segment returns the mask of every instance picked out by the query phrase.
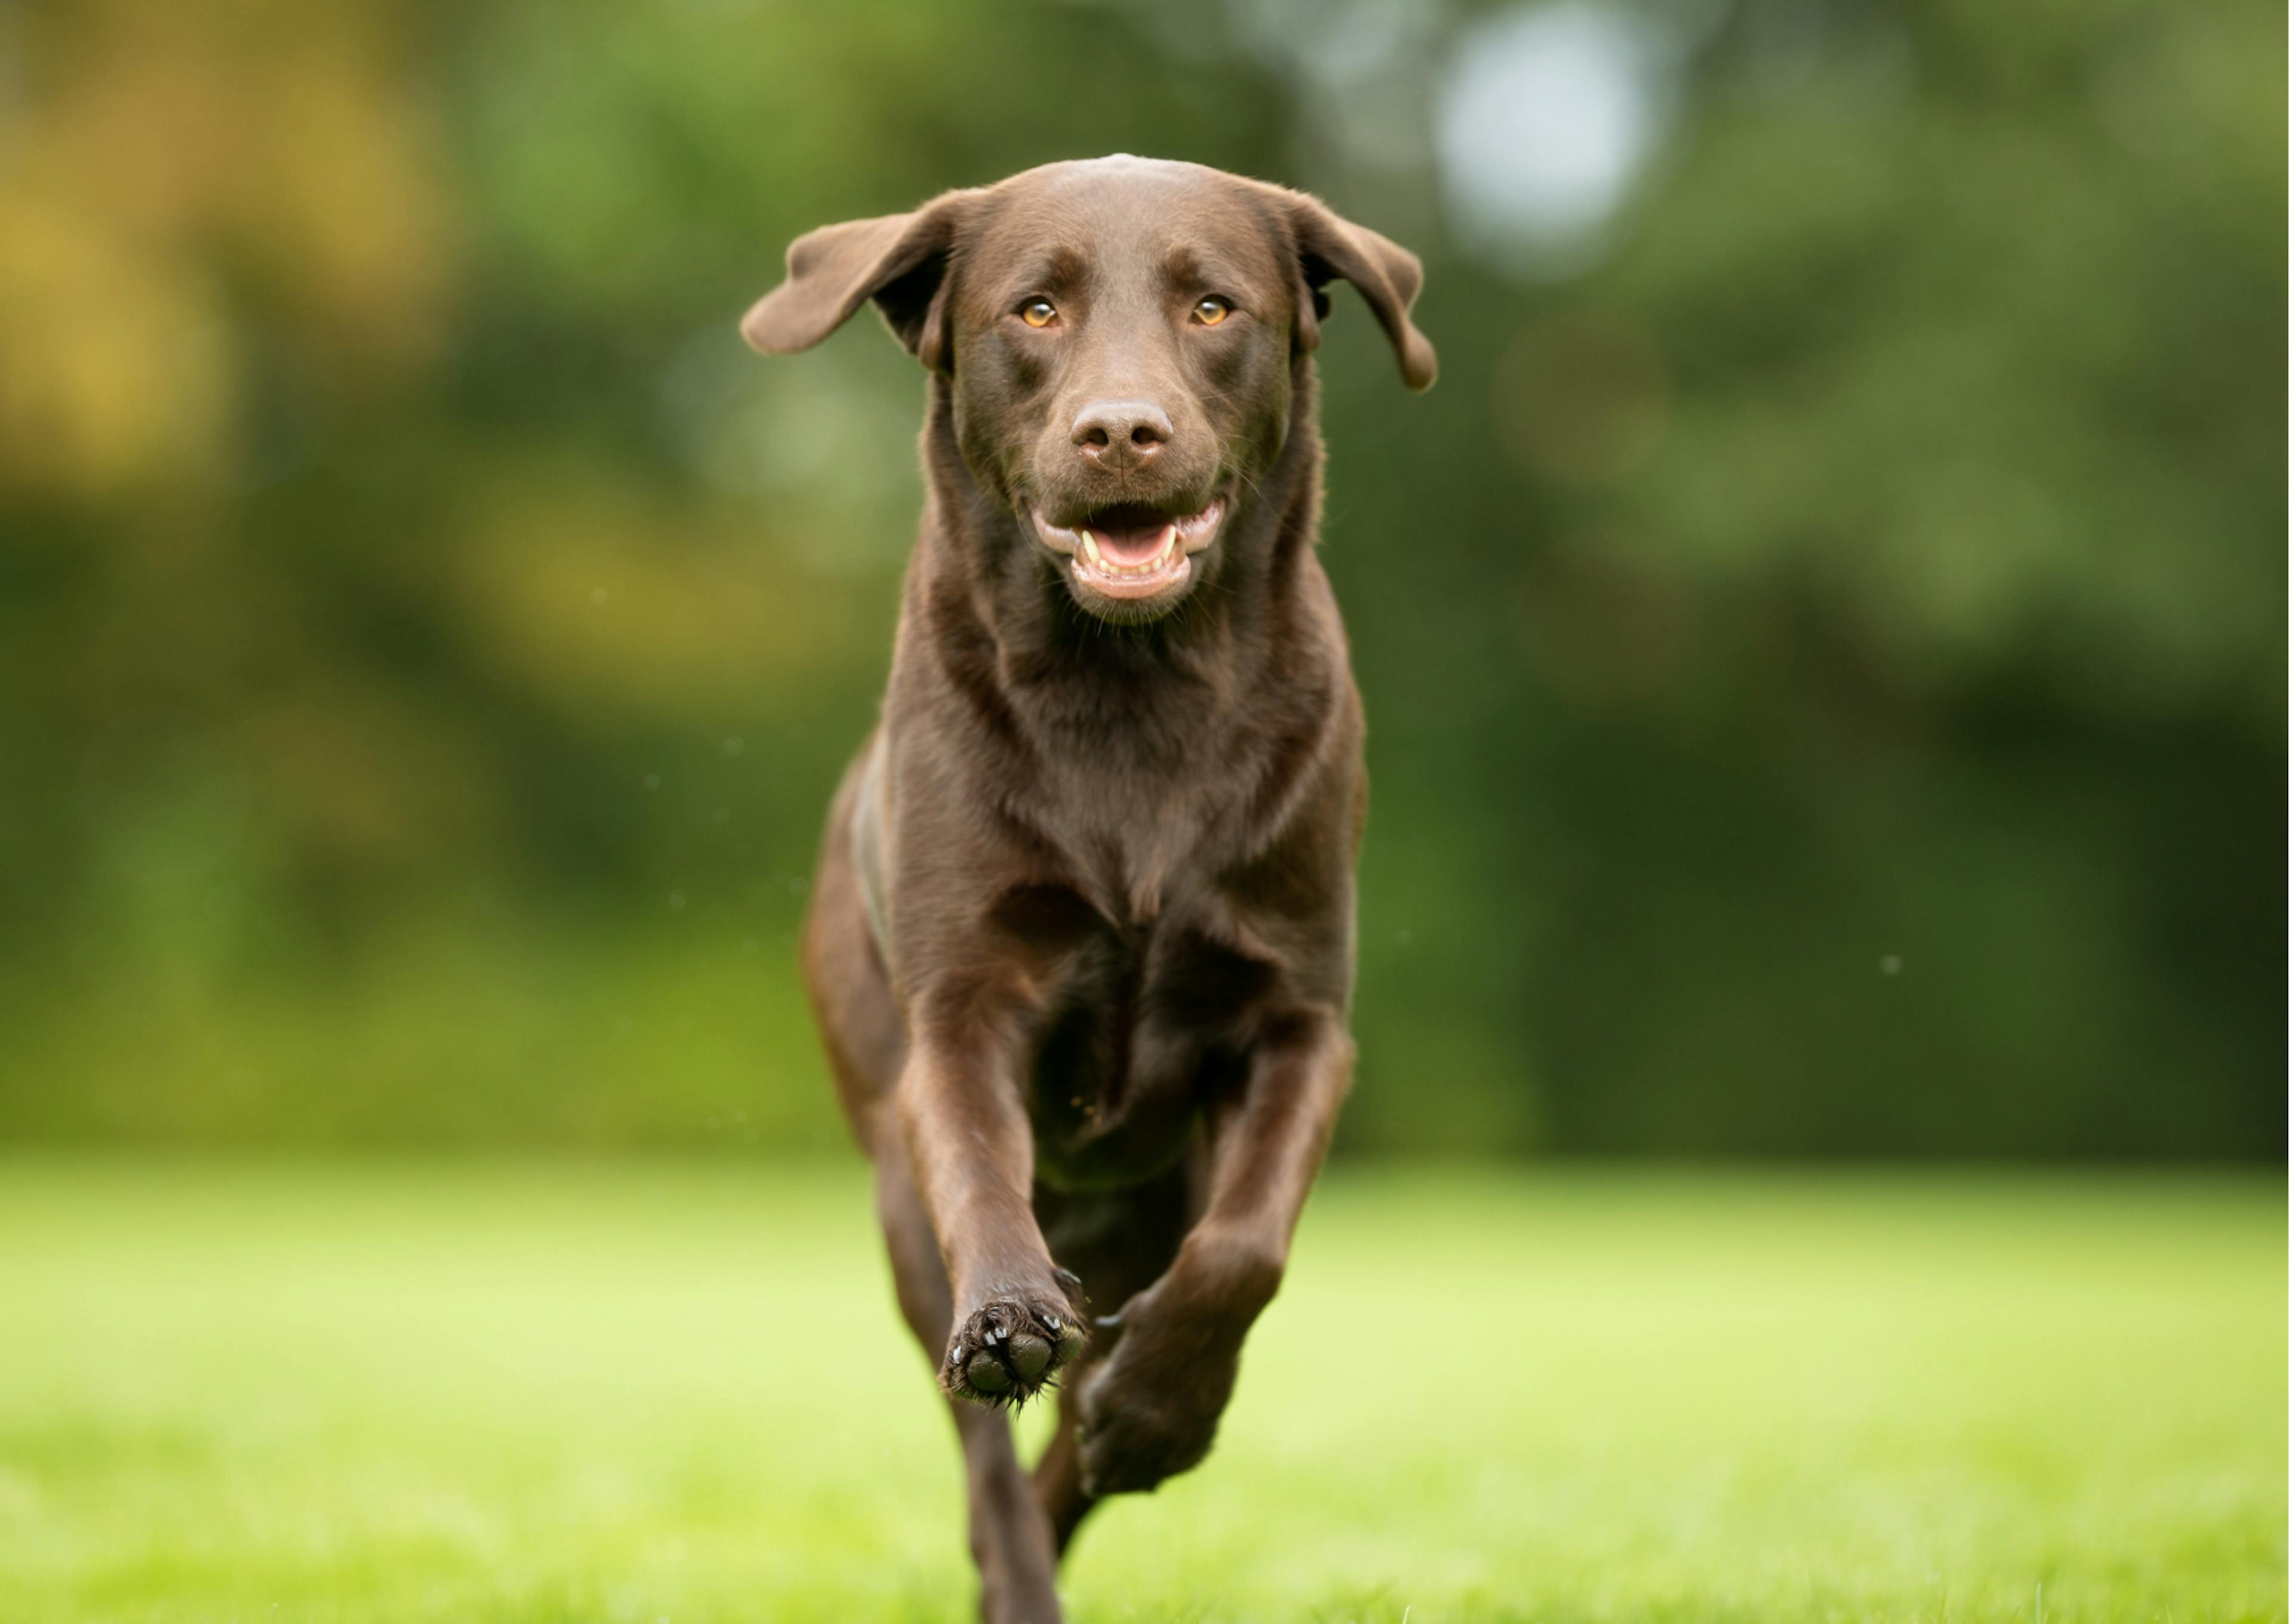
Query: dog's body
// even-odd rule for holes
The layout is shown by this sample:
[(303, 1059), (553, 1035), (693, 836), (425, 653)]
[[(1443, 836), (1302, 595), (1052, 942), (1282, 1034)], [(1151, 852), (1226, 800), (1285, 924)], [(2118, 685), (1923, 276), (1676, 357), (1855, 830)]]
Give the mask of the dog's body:
[[(1052, 1620), (1056, 1557), (1099, 1496), (1149, 1488), (1203, 1458), (1232, 1387), (1243, 1336), (1278, 1285), (1292, 1231), (1349, 1082), (1354, 863), (1365, 811), (1361, 712), (1333, 594), (1314, 552), (1321, 460), (1310, 358), (1328, 279), (1349, 278), (1368, 297), (1415, 388), (1429, 386), (1433, 357), (1406, 317), (1421, 275), (1411, 255), (1301, 196), (1193, 166), (1120, 158), (1044, 168), (901, 216), (823, 228), (789, 250), (789, 279), (748, 317), (749, 341), (773, 353), (813, 344), (871, 298), (933, 372), (922, 449), (928, 493), (880, 725), (848, 773), (830, 814), (805, 940), (805, 969), (843, 1104), (872, 1162), (901, 1307), (955, 1400), (988, 1619)], [(1023, 1399), (1063, 1372), (1058, 1430), (1029, 1479), (997, 1406)]]

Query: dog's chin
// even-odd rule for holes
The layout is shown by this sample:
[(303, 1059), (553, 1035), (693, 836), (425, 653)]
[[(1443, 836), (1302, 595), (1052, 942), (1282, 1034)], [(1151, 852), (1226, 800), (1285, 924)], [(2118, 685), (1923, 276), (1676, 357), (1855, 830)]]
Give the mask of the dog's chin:
[(1190, 511), (1132, 504), (1100, 508), (1083, 514), (1069, 524), (1053, 524), (1037, 506), (1028, 508), (1035, 531), (1078, 605), (1097, 618), (1114, 622), (1145, 622), (1169, 613), (1193, 588), (1203, 566), (1195, 558), (1216, 542), (1227, 513), (1227, 501), (1220, 496)]

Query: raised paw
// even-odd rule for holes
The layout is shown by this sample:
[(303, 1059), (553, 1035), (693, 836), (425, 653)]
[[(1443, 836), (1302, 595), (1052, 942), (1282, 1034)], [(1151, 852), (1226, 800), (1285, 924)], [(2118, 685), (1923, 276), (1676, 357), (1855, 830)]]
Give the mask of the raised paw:
[(1107, 1339), (1077, 1394), (1080, 1475), (1085, 1492), (1093, 1496), (1150, 1491), (1168, 1477), (1191, 1468), (1208, 1453), (1237, 1379), (1241, 1334), (1245, 1325), (1221, 1317), (1195, 1313), (1163, 1284), (1137, 1294), (1115, 1316), (1098, 1322)]
[(1192, 1396), (1127, 1394), (1108, 1382), (1109, 1372), (1090, 1379), (1082, 1401), (1083, 1420), (1078, 1438), (1083, 1487), (1093, 1497), (1150, 1491), (1168, 1477), (1190, 1469), (1210, 1452), (1229, 1382), (1205, 1404)]
[(1038, 1392), (1080, 1352), (1085, 1335), (1080, 1317), (1064, 1299), (1025, 1294), (997, 1297), (974, 1312), (954, 1332), (941, 1374), (941, 1386), (954, 1396), (994, 1405), (1021, 1404)]

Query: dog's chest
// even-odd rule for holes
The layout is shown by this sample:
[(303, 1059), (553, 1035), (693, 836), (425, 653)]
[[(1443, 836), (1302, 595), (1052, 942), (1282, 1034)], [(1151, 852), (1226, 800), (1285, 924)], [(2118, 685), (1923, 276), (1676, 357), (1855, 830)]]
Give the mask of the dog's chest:
[(1098, 925), (1067, 953), (1033, 1051), (1029, 1094), (1041, 1175), (1051, 1183), (1077, 1188), (1133, 1180), (1165, 1168), (1181, 1155), (1200, 1106), (1209, 1093), (1237, 1076), (1248, 1016), (1275, 979), (1271, 967), (1219, 940), (1202, 919), (1181, 908), (1144, 925)]

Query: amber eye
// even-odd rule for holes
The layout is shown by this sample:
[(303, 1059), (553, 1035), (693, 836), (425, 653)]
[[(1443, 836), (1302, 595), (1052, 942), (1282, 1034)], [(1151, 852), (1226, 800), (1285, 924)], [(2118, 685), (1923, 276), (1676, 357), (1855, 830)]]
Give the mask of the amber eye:
[(1213, 296), (1200, 300), (1194, 308), (1192, 313), (1194, 319), (1205, 325), (1213, 326), (1222, 322), (1230, 312), (1231, 308), (1226, 300)]
[(1019, 314), (1029, 325), (1037, 328), (1045, 327), (1056, 319), (1057, 313), (1054, 306), (1045, 300), (1037, 299), (1029, 300), (1021, 307)]

